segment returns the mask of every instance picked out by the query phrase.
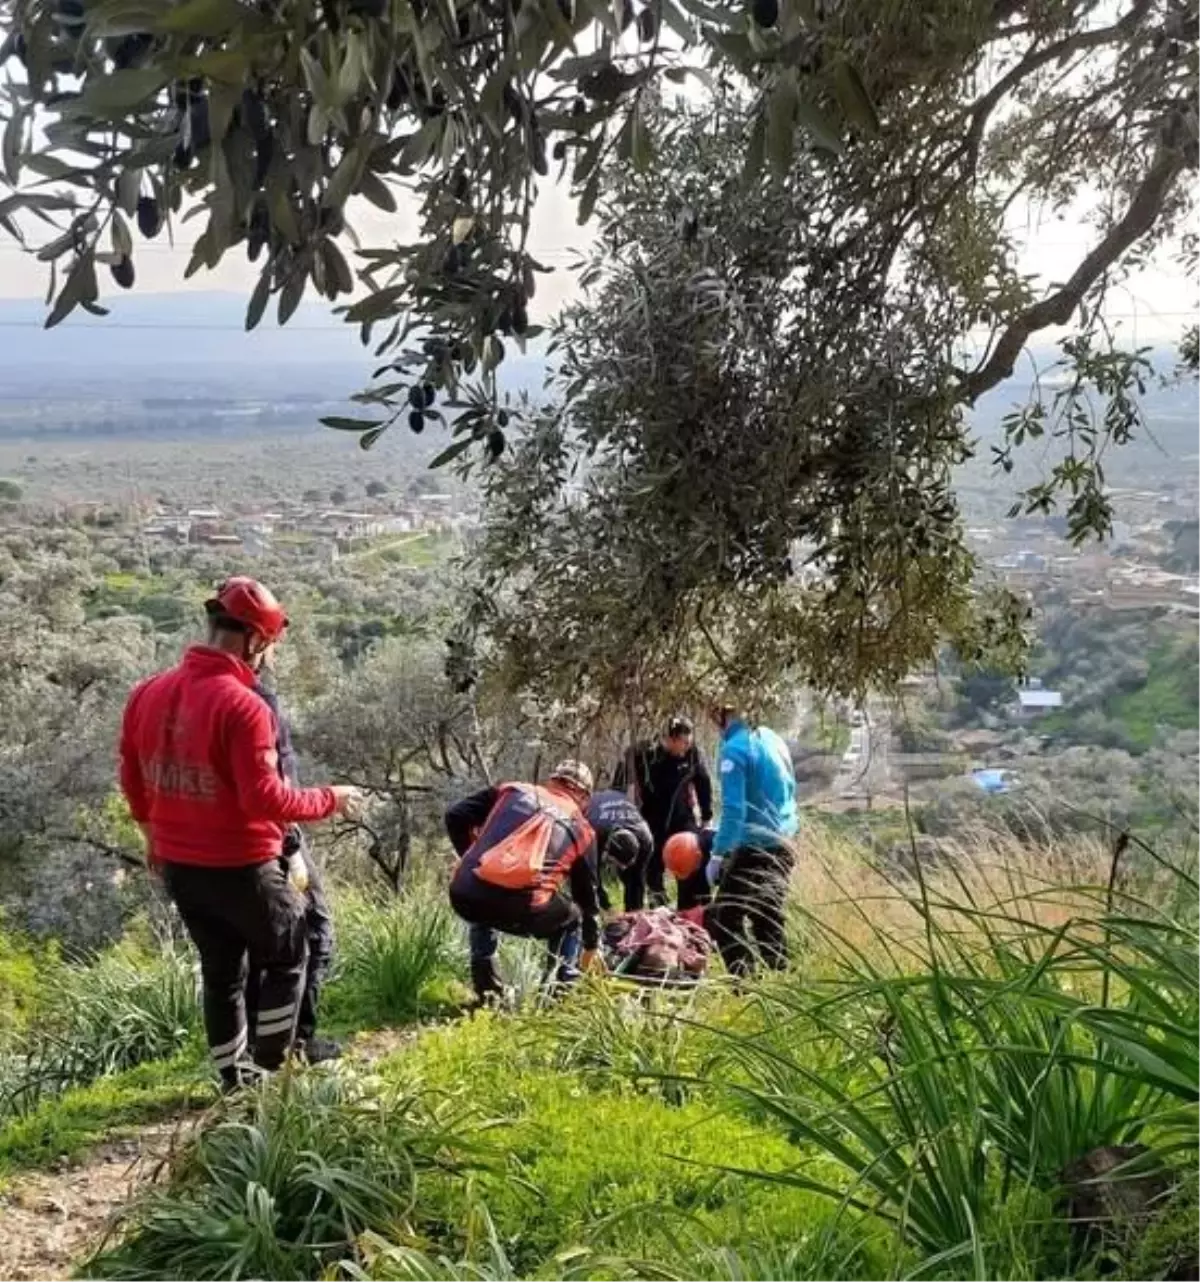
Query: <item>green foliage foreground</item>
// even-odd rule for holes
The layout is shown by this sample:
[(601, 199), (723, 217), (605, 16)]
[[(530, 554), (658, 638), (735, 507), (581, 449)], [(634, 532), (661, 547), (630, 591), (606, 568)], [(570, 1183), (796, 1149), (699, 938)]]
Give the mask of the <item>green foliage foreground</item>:
[[(1184, 1276), (1194, 1266), (1198, 1096), (1195, 879), (1177, 869), (1151, 899), (1090, 889), (1034, 890), (1014, 878), (985, 895), (964, 875), (892, 895), (892, 904), (851, 903), (806, 922), (803, 968), (732, 994), (717, 984), (683, 1002), (594, 981), (553, 1009), (480, 1016), (432, 1032), (365, 1075), (350, 1068), (285, 1075), (268, 1089), (233, 1103), (178, 1161), (171, 1179), (132, 1206), (120, 1238), (88, 1265), (88, 1277), (644, 1278)], [(1070, 1223), (1084, 1205), (1067, 1168), (1103, 1145), (1127, 1145), (1125, 1169), (1085, 1190), (1104, 1207), (1121, 1206), (1101, 1224)]]

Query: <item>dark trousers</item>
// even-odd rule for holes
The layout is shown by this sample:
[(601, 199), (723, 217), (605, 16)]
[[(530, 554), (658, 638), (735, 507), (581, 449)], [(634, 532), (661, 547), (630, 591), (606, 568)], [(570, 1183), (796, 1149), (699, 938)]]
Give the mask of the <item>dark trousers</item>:
[[(647, 861), (640, 856), (634, 863), (624, 868), (618, 868), (617, 873), (623, 888), (623, 911), (628, 912), (641, 911), (645, 905), (647, 879)], [(602, 907), (608, 907), (607, 904), (602, 903)]]
[(261, 973), (253, 1059), (259, 1067), (269, 1070), (280, 1067), (292, 1042), (306, 962), (303, 899), (289, 883), (280, 860), (233, 868), (215, 868), (172, 863), (164, 864), (164, 882), (199, 953), (203, 983), (203, 1011), (210, 1052), (225, 1084), (237, 1084), (237, 1063), (245, 1054), (248, 1044), (244, 991), (250, 969)]
[[(334, 945), (333, 921), (319, 867), (307, 849), (301, 849), (310, 883), (304, 895), (305, 907), (304, 926), (307, 945), (307, 957), (303, 988), (299, 999), (295, 1038), (298, 1043), (307, 1043), (314, 1035), (317, 1023), (320, 993), (331, 967)], [(247, 1027), (254, 1028), (260, 1001), (261, 974), (252, 969), (247, 978), (245, 990)]]
[(579, 955), (581, 916), (578, 906), (564, 894), (554, 894), (543, 904), (534, 904), (530, 893), (490, 886), (469, 874), (460, 881), (451, 882), (450, 903), (456, 914), (470, 925), (469, 946), (472, 966), (493, 962), (498, 946), (498, 935), (503, 934), (547, 940), (548, 948), (547, 968), (573, 967)]
[(677, 881), (677, 911), (685, 911), (710, 903), (711, 895), (704, 864), (688, 878)]
[(645, 886), (648, 893), (649, 904), (652, 908), (664, 905), (667, 901), (663, 855), (663, 850), (667, 837), (655, 834), (653, 849), (647, 860), (644, 877)]
[(785, 928), (785, 906), (788, 883), (794, 863), (794, 854), (783, 845), (769, 848), (741, 847), (729, 856), (714, 900), (706, 914), (706, 925), (730, 974), (745, 975), (753, 971), (756, 952), (770, 969), (783, 969), (787, 963)]

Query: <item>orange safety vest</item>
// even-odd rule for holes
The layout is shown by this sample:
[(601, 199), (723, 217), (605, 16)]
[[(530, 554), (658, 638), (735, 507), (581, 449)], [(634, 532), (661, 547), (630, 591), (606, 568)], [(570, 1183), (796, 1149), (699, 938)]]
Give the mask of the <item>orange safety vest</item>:
[(533, 904), (547, 903), (568, 875), (573, 864), (594, 842), (594, 831), (572, 798), (554, 789), (523, 783), (501, 784), (500, 794), (480, 833), (463, 858), (479, 880), (506, 890), (533, 892)]

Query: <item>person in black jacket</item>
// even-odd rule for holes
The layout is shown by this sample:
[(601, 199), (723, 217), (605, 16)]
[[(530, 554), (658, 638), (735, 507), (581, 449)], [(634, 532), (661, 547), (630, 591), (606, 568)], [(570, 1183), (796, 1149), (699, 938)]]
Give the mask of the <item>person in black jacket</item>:
[(652, 833), (654, 848), (646, 868), (646, 880), (652, 905), (666, 903), (662, 852), (667, 839), (676, 832), (687, 831), (710, 822), (713, 815), (713, 794), (711, 778), (701, 752), (694, 743), (694, 726), (688, 718), (676, 715), (669, 721), (661, 741), (657, 745), (641, 744), (631, 751), (614, 773), (613, 788), (622, 791), (633, 785), (638, 806)]
[(581, 970), (603, 967), (599, 955), (599, 883), (595, 834), (584, 813), (592, 790), (592, 774), (584, 764), (569, 760), (557, 766), (544, 786), (513, 782), (477, 791), (450, 807), (445, 814), (446, 833), (460, 858), (452, 876), (449, 895), (454, 912), (468, 923), (472, 982), (480, 1003), (503, 994), (495, 959), (500, 933), (547, 940), (548, 947), (547, 973), (555, 972), (558, 983), (573, 981)]
[(664, 866), (676, 880), (677, 909), (681, 912), (706, 906), (711, 902), (712, 890), (707, 877), (706, 865), (711, 856), (715, 833), (710, 827), (702, 830), (688, 830), (673, 834), (664, 845)]
[[(311, 1064), (339, 1058), (343, 1050), (338, 1042), (315, 1036), (319, 996), (332, 962), (334, 946), (333, 920), (319, 868), (299, 827), (293, 825), (283, 838), (282, 859), (290, 868), (298, 867), (303, 885), (299, 886), (305, 902), (305, 930), (307, 941), (307, 959), (304, 984), (298, 1008), (294, 1046)], [(272, 710), (276, 725), (276, 748), (280, 777), (298, 787), (298, 770), (288, 722), (275, 689), (260, 678), (255, 690)], [(252, 969), (247, 978), (245, 997), (248, 1027), (255, 1027), (260, 975)]]
[[(606, 790), (593, 794), (585, 814), (596, 835), (599, 868), (601, 872), (606, 861), (614, 867), (624, 888), (624, 912), (640, 911), (645, 905), (645, 881), (646, 869), (653, 855), (654, 843), (650, 829), (637, 808), (624, 793), (616, 790)], [(600, 904), (603, 909), (611, 907), (601, 881), (599, 889)]]

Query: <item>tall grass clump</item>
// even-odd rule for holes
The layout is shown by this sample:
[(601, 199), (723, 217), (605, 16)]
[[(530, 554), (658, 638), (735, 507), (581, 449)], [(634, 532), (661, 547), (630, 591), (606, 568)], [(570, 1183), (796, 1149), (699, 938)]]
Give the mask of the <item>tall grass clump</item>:
[[(755, 999), (763, 1006), (758, 1031), (724, 1030), (726, 1077), (745, 1108), (783, 1128), (798, 1146), (833, 1159), (844, 1173), (838, 1182), (771, 1173), (891, 1222), (899, 1239), (923, 1254), (923, 1271), (959, 1270), (961, 1276), (998, 1276), (996, 1255), (1011, 1255), (1014, 1207), (1024, 1233), (1066, 1215), (1070, 1166), (1105, 1146), (1135, 1146), (1128, 1179), (1153, 1177), (1161, 1190), (1197, 1175), (1198, 1040), (1196, 880), (1188, 868), (1169, 867), (1119, 890), (1114, 866), (1091, 882), (1053, 886), (1054, 870), (1011, 843), (996, 863), (948, 861), (929, 874), (916, 864), (911, 882), (900, 882), (859, 870), (852, 895), (800, 910), (812, 974), (802, 983), (795, 973), (759, 986)], [(1059, 1267), (1068, 1268), (1066, 1232), (1058, 1233)], [(1191, 903), (1182, 914), (1159, 907)]]
[(133, 947), (119, 945), (93, 960), (57, 964), (42, 974), (37, 1005), (24, 1033), (0, 1056), (0, 1119), (23, 1115), (46, 1098), (152, 1060), (169, 1059), (197, 1033), (200, 1023), (195, 970), (189, 952), (171, 947), (152, 955)]
[(339, 1022), (367, 1025), (409, 1022), (445, 1002), (449, 982), (466, 970), (461, 928), (444, 897), (434, 887), (418, 883), (398, 896), (381, 897), (345, 890), (335, 901), (338, 946), (335, 980), (330, 993), (331, 1012)]
[(465, 1129), (463, 1114), (445, 1102), (431, 1105), (379, 1082), (359, 1079), (344, 1069), (337, 1074), (285, 1073), (261, 1091), (223, 1107), (176, 1161), (169, 1184), (152, 1188), (130, 1207), (115, 1244), (103, 1250), (87, 1265), (87, 1277), (126, 1279), (316, 1278), (360, 1256), (360, 1240), (370, 1233), (393, 1242), (420, 1241), (418, 1191), (422, 1178), (460, 1178), (482, 1154)]

